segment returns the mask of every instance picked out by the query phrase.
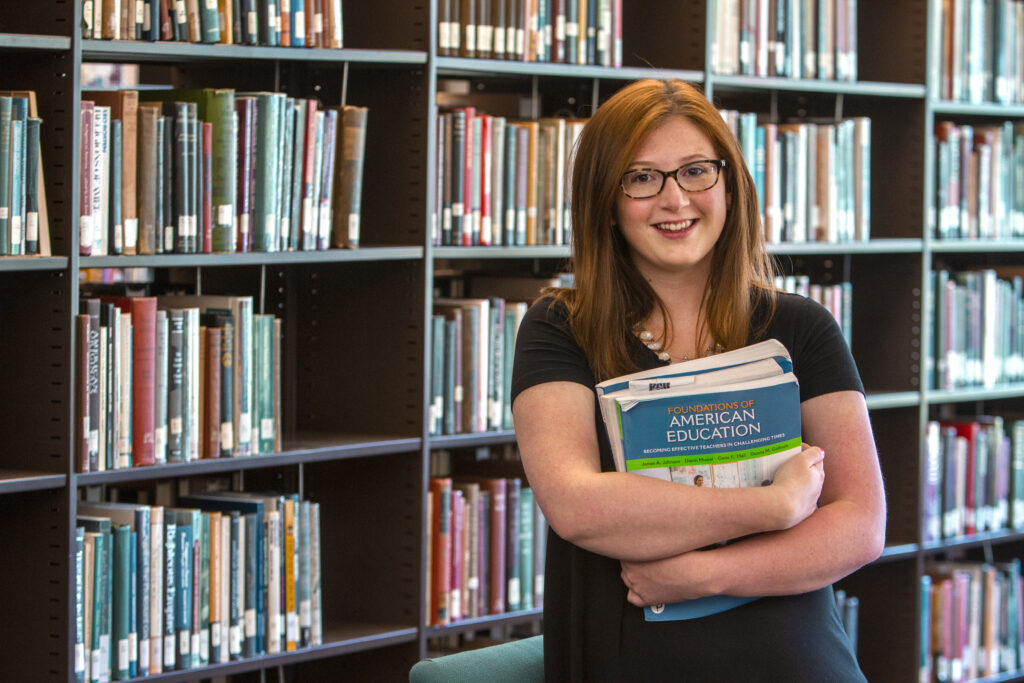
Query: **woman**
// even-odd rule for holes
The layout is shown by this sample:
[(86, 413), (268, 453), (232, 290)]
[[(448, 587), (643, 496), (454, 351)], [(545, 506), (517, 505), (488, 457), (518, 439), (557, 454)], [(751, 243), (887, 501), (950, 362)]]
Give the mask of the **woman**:
[[(556, 291), (531, 307), (518, 336), (512, 394), (515, 428), (527, 477), (550, 525), (545, 582), (545, 665), (548, 680), (863, 681), (837, 616), (830, 584), (878, 557), (884, 544), (885, 499), (862, 388), (853, 360), (830, 313), (807, 299), (773, 292), (769, 284), (771, 269), (761, 236), (755, 188), (733, 136), (704, 95), (682, 82), (647, 80), (628, 85), (600, 107), (581, 133), (573, 169), (572, 196), (574, 289)], [(800, 385), (803, 438), (810, 445), (780, 468), (770, 486), (740, 489), (688, 486), (615, 471), (594, 394), (594, 383), (622, 374), (742, 346), (775, 337), (789, 349)], [(740, 607), (690, 621), (644, 622), (642, 606), (720, 594), (761, 597)], [(748, 537), (707, 551), (708, 545)]]

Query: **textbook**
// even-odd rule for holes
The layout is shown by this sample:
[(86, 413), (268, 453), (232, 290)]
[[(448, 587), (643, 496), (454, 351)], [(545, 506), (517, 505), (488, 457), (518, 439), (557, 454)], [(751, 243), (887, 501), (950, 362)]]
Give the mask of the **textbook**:
[[(776, 340), (771, 340), (710, 357), (678, 363), (607, 380), (597, 385), (598, 399), (617, 470), (689, 485), (729, 488), (769, 485), (780, 465), (802, 449), (799, 388), (788, 351)], [(717, 613), (756, 599), (727, 596), (713, 596), (684, 602), (645, 607), (645, 620), (662, 621), (690, 619)]]

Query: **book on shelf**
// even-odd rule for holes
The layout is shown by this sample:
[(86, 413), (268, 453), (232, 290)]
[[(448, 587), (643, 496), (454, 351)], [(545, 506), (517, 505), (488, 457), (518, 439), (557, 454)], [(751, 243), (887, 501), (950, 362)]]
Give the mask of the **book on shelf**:
[[(769, 485), (780, 465), (802, 449), (799, 390), (788, 351), (777, 340), (770, 340), (707, 358), (683, 362), (606, 380), (597, 385), (599, 406), (609, 438), (616, 469), (688, 485), (731, 488)], [(755, 599), (726, 596), (713, 596), (678, 603), (645, 607), (645, 620), (673, 620), (694, 618), (723, 611)]]
[(49, 225), (41, 155), (40, 140), (42, 121), (39, 117), (35, 91), (0, 91), (0, 255), (50, 255)]

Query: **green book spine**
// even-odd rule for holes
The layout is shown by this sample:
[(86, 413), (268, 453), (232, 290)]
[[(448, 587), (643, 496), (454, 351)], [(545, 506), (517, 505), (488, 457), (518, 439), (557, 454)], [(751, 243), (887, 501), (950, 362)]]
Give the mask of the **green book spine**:
[(204, 93), (204, 120), (213, 123), (212, 144), (212, 211), (213, 215), (212, 234), (212, 249), (216, 252), (226, 252), (235, 251), (235, 239), (234, 228), (235, 208), (237, 139), (234, 122), (235, 94), (232, 89), (206, 89)]
[(131, 527), (126, 524), (113, 525), (112, 544), (112, 647), (112, 679), (117, 680), (125, 680), (130, 677), (129, 656), (129, 629), (130, 614), (134, 611), (131, 603), (130, 576), (131, 552)]
[(10, 180), (12, 98), (8, 96), (0, 96), (0, 255), (10, 254), (10, 203), (11, 187)]
[(216, 0), (199, 0), (199, 10), (200, 32), (201, 42), (206, 43), (215, 44), (219, 42), (220, 34), (220, 25), (218, 9)]
[(169, 331), (168, 336), (167, 416), (168, 426), (167, 451), (167, 462), (186, 462), (183, 427), (185, 350), (184, 333), (184, 311), (180, 309), (171, 309), (167, 313)]
[(502, 421), (501, 428), (508, 430), (513, 429), (513, 424), (510, 399), (511, 393), (511, 386), (512, 370), (514, 359), (514, 350), (518, 320), (517, 311), (507, 308), (505, 309), (502, 342), (504, 348), (503, 361), (503, 376), (504, 390), (502, 402)]
[(520, 518), (518, 513), (521, 494), (522, 482), (517, 478), (511, 478), (507, 480), (506, 500), (506, 520), (505, 549), (506, 587), (505, 594), (507, 611), (516, 611), (521, 609), (520, 544), (519, 535)]
[(91, 680), (98, 682), (104, 677), (103, 646), (103, 627), (104, 605), (108, 603), (105, 598), (105, 589), (104, 574), (106, 570), (106, 538), (102, 533), (98, 533), (95, 539), (93, 582), (92, 637), (90, 647), (90, 672)]
[(256, 98), (257, 105), (256, 128), (256, 164), (255, 205), (253, 213), (254, 251), (276, 251), (279, 228), (277, 224), (278, 170), (278, 128), (280, 124), (280, 105), (278, 100), (285, 96), (279, 93), (260, 92), (251, 94)]
[(505, 301), (498, 297), (490, 297), (488, 310), (489, 320), (488, 328), (490, 335), (488, 346), (489, 351), (488, 390), (488, 410), (487, 429), (498, 430), (502, 428), (503, 418), (503, 405), (505, 393), (505, 362), (504, 358), (505, 352), (504, 330), (505, 318)]
[(39, 155), (41, 119), (37, 118), (29, 118), (27, 122), (26, 143), (26, 213), (25, 236), (25, 254), (39, 254)]
[(520, 586), (520, 609), (526, 610), (533, 608), (534, 575), (533, 556), (533, 540), (534, 498), (532, 489), (525, 487), (520, 490), (519, 503), (519, 564)]

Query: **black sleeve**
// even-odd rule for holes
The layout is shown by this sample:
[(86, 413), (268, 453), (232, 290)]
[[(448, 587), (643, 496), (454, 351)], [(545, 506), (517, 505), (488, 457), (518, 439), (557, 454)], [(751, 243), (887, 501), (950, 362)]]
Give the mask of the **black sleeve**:
[(538, 384), (555, 381), (573, 381), (593, 389), (595, 384), (592, 371), (581, 348), (577, 345), (570, 329), (565, 307), (559, 304), (552, 304), (551, 298), (543, 298), (533, 304), (523, 319), (517, 334), (510, 399), (511, 403), (525, 389)]
[(775, 337), (785, 345), (790, 352), (794, 365), (794, 372), (800, 384), (801, 401), (836, 391), (852, 390), (864, 393), (864, 388), (851, 352), (832, 314), (817, 302), (799, 295), (779, 294), (776, 311), (765, 338)]

